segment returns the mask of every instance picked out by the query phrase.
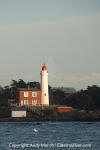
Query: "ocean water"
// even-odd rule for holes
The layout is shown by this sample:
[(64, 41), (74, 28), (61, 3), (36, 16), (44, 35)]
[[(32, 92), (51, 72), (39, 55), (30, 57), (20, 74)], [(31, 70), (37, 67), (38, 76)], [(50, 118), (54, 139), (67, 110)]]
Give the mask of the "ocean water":
[(2, 122), (0, 124), (0, 150), (16, 150), (31, 150), (35, 149), (44, 150), (100, 150), (100, 122), (39, 122), (41, 123), (33, 122), (9, 122), (11, 123), (4, 122), (6, 123)]

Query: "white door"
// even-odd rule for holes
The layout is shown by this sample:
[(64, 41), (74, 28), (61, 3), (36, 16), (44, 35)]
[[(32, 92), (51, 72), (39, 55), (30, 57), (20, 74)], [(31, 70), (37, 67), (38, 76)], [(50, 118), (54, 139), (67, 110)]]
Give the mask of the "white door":
[(21, 100), (21, 106), (23, 106), (23, 100)]

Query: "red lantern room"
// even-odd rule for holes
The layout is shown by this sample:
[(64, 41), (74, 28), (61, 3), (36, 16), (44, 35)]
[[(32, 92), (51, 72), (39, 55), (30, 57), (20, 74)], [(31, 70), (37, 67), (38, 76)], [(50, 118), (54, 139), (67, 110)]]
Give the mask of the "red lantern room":
[(47, 69), (46, 65), (43, 65), (42, 69), (43, 71), (47, 70)]

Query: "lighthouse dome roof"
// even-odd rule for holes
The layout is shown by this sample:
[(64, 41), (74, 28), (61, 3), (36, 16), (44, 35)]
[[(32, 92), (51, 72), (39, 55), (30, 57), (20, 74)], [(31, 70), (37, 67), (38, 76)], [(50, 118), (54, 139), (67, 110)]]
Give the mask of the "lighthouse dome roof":
[(46, 70), (47, 70), (47, 69), (46, 65), (43, 65), (42, 69), (43, 71)]

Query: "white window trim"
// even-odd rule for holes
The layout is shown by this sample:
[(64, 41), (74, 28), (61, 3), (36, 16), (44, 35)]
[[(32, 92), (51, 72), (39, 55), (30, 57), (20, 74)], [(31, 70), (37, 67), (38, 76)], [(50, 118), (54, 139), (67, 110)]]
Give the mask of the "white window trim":
[(24, 97), (28, 97), (29, 95), (29, 93), (28, 92), (24, 92)]
[(32, 100), (32, 105), (36, 105), (37, 104), (37, 100)]
[(29, 103), (29, 101), (28, 100), (24, 100), (24, 105), (28, 105)]
[(32, 92), (32, 97), (37, 97), (37, 92)]

